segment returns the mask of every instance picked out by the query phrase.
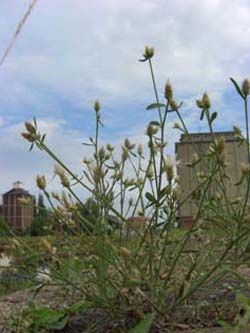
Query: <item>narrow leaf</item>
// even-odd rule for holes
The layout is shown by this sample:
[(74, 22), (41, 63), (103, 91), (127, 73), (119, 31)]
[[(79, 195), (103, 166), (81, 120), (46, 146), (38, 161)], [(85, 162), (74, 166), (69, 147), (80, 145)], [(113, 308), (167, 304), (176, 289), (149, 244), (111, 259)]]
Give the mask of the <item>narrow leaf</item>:
[(231, 81), (234, 85), (239, 95), (244, 99), (245, 99), (245, 97), (242, 92), (237, 82), (232, 78), (230, 78)]
[(144, 319), (139, 322), (133, 329), (129, 330), (129, 333), (148, 333), (150, 329), (155, 318), (155, 313), (150, 313), (152, 314), (147, 314)]
[(87, 309), (93, 308), (94, 306), (94, 304), (90, 302), (86, 301), (81, 301), (77, 302), (71, 305), (68, 310), (69, 310), (69, 312), (74, 314), (74, 313)]
[(211, 123), (217, 118), (217, 112), (213, 112), (211, 116), (211, 121), (210, 119)]
[(133, 288), (141, 286), (143, 283), (141, 281), (131, 280), (125, 280), (123, 283), (123, 288)]
[(156, 200), (153, 195), (149, 192), (148, 191), (145, 195), (145, 196), (150, 202), (155, 203), (156, 201)]
[(94, 144), (92, 143), (87, 143), (83, 142), (82, 145), (89, 146), (94, 146)]
[(203, 109), (201, 113), (200, 120), (202, 121), (204, 117), (205, 111), (205, 109)]
[(33, 118), (35, 127), (37, 130), (37, 122), (35, 117)]
[(165, 195), (166, 194), (169, 187), (168, 186), (168, 185), (162, 189), (161, 190), (159, 196), (160, 199), (162, 199)]
[(165, 107), (165, 104), (159, 103), (155, 103), (148, 105), (146, 108), (146, 110), (158, 109), (162, 107)]

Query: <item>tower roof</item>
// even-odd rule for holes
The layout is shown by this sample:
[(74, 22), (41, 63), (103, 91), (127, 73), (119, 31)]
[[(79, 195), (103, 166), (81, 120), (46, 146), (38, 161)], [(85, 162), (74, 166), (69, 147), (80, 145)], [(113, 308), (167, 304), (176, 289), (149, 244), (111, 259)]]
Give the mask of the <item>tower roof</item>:
[(23, 185), (21, 181), (16, 181), (18, 182), (13, 183), (13, 188), (2, 195), (5, 196), (9, 196), (16, 195), (20, 196), (21, 195), (26, 196), (33, 197), (29, 192), (22, 187), (22, 185)]

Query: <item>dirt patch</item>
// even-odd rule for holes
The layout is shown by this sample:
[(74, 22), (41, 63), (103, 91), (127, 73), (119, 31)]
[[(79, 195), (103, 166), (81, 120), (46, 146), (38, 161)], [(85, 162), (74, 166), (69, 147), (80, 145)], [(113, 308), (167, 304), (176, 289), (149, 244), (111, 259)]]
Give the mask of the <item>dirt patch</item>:
[[(34, 299), (35, 289), (31, 289), (29, 290), (24, 290), (13, 293), (0, 298), (0, 332), (8, 333), (11, 332), (11, 324), (12, 318), (16, 317), (21, 316), (24, 309), (27, 309), (27, 302)], [(53, 286), (46, 286), (38, 294), (35, 299), (37, 305), (42, 307), (46, 306), (57, 307), (59, 303), (61, 307), (66, 306), (65, 298), (62, 294), (60, 295), (59, 289)]]

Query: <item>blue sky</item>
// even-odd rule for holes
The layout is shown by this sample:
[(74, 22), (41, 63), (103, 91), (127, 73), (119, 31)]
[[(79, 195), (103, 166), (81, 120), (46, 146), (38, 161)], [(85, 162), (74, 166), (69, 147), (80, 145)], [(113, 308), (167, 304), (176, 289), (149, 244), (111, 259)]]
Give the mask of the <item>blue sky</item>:
[[(101, 101), (103, 120), (106, 126), (103, 130), (102, 140), (106, 142), (114, 142), (118, 147), (125, 137), (130, 137), (133, 142), (145, 141), (144, 134), (146, 123), (154, 117), (153, 112), (146, 112), (145, 107), (154, 101), (152, 85), (147, 64), (138, 62), (146, 45), (155, 47), (154, 67), (161, 98), (166, 80), (170, 79), (174, 88), (176, 99), (185, 103), (182, 112), (191, 131), (200, 131), (206, 128), (199, 122), (199, 111), (195, 105), (195, 100), (207, 91), (212, 101), (213, 108), (219, 113), (216, 130), (230, 130), (233, 124), (242, 125), (244, 118), (241, 101), (235, 93), (229, 80), (231, 76), (240, 81), (249, 76), (250, 50), (249, 42), (250, 32), (250, 4), (248, 0), (101, 0), (38, 0), (37, 5), (22, 30), (11, 52), (0, 70), (0, 189), (0, 194), (9, 189), (14, 181), (20, 179), (31, 192), (35, 192), (35, 177), (37, 173), (47, 175), (50, 189), (59, 187), (52, 179), (53, 164), (45, 155), (38, 151), (28, 152), (28, 144), (19, 136), (23, 129), (23, 122), (36, 116), (41, 130), (47, 133), (48, 142), (74, 170), (80, 170), (82, 157), (90, 153), (80, 144), (93, 133), (94, 125), (93, 102), (97, 98)], [(9, 0), (0, 2), (0, 53), (4, 51), (12, 36), (19, 21), (27, 9), (30, 0)], [(171, 128), (175, 120), (174, 115), (169, 118), (168, 129), (169, 152), (173, 152), (173, 142), (178, 139), (178, 133)]]

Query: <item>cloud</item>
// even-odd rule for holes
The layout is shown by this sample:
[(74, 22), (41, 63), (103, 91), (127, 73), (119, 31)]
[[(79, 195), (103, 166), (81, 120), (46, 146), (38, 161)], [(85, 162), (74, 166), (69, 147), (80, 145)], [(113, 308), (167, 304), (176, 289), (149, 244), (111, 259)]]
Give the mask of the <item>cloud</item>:
[[(39, 151), (36, 147), (29, 153), (29, 143), (24, 140), (21, 136), (21, 134), (24, 130), (23, 124), (16, 124), (1, 131), (0, 136), (1, 145), (0, 146), (0, 155), (4, 157), (0, 165), (0, 173), (5, 176), (1, 178), (1, 192), (8, 190), (13, 182), (17, 180), (23, 181), (25, 187), (30, 189), (33, 192), (37, 192), (35, 184), (35, 179), (37, 174), (45, 174), (48, 180), (49, 188), (54, 187), (59, 190), (59, 186), (57, 182), (52, 180), (54, 162), (46, 153)], [(63, 129), (63, 121), (58, 121), (54, 119), (43, 119), (38, 122), (39, 131), (42, 133), (46, 133), (46, 141), (48, 145), (73, 171), (78, 172), (81, 165), (81, 155), (83, 151), (80, 135), (77, 131), (72, 131), (70, 132)]]
[[(231, 75), (239, 80), (249, 75), (248, 68), (250, 53), (248, 38), (249, 34), (250, 6), (248, 0), (237, 0), (229, 2), (225, 0), (206, 0), (198, 2), (194, 0), (133, 0), (122, 1), (108, 0), (87, 2), (83, 0), (40, 1), (25, 25), (12, 51), (1, 69), (0, 92), (1, 97), (0, 120), (1, 155), (4, 161), (0, 166), (1, 174), (5, 175), (0, 188), (6, 190), (15, 179), (21, 177), (29, 188), (34, 189), (32, 184), (36, 172), (49, 174), (51, 163), (39, 152), (27, 153), (27, 145), (20, 139), (21, 123), (35, 115), (40, 121), (41, 128), (48, 132), (48, 140), (64, 159), (74, 167), (78, 164), (83, 148), (81, 144), (82, 136), (90, 136), (94, 129), (93, 116), (91, 108), (96, 97), (100, 98), (104, 121), (107, 126), (102, 135), (102, 140), (120, 143), (123, 137), (129, 136), (137, 142), (144, 139), (143, 135), (147, 122), (155, 117), (153, 112), (146, 112), (144, 107), (155, 101), (148, 63), (138, 63), (145, 45), (153, 45), (156, 51), (153, 60), (157, 85), (162, 100), (164, 87), (167, 78), (171, 78), (176, 100), (184, 102), (182, 113), (192, 131), (204, 130), (204, 126), (199, 124), (199, 112), (195, 105), (195, 100), (208, 90), (214, 107), (219, 114), (217, 129), (229, 129), (235, 118), (242, 124), (243, 114), (239, 112), (240, 104), (228, 79)], [(0, 2), (0, 50), (4, 50), (14, 31), (17, 23), (27, 8), (29, 0)], [(170, 130), (175, 119), (174, 115), (169, 118), (169, 150), (173, 151), (173, 141), (179, 138)]]
[(198, 92), (205, 89), (225, 89), (221, 86), (229, 75), (242, 75), (249, 57), (248, 37), (250, 13), (248, 5), (241, 0), (229, 4), (224, 1), (205, 1), (198, 3), (194, 1), (131, 1), (121, 2), (105, 1), (101, 3), (96, 0), (89, 4), (84, 1), (62, 1), (47, 1), (39, 3), (27, 25), (6, 65), (5, 72), (10, 72), (24, 84), (28, 82), (39, 82), (54, 91), (65, 96), (78, 105), (90, 104), (97, 94), (106, 103), (116, 103), (127, 98), (142, 100), (148, 94), (151, 84), (147, 67), (137, 61), (141, 55), (145, 44), (155, 45), (156, 51), (155, 64), (158, 81), (163, 85), (167, 77), (172, 77), (177, 88), (183, 93)]

